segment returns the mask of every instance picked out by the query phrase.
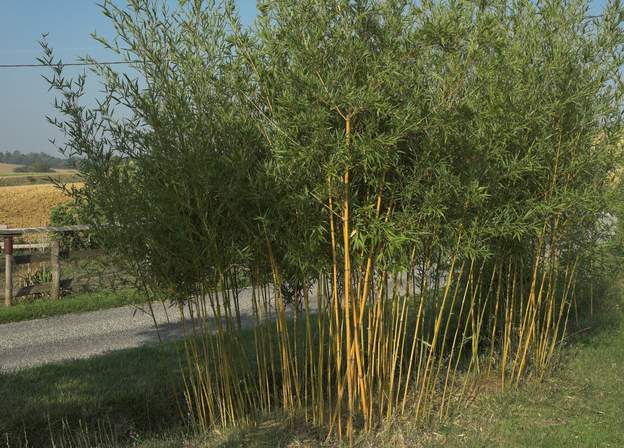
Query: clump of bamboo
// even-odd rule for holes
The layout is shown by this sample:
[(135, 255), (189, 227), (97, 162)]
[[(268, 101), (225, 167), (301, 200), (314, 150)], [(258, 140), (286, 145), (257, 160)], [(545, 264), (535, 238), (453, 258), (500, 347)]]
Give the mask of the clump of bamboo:
[[(424, 420), (443, 419), (477, 393), (486, 379), (502, 388), (520, 384), (529, 376), (547, 374), (575, 310), (581, 264), (602, 243), (609, 173), (620, 160), (621, 93), (619, 68), (622, 64), (621, 7), (613, 2), (600, 18), (589, 18), (584, 1), (543, 3), (494, 1), (480, 4), (386, 0), (275, 0), (261, 2), (255, 26), (244, 30), (230, 1), (223, 8), (213, 2), (185, 1), (172, 11), (151, 0), (132, 0), (129, 12), (107, 1), (102, 7), (118, 31), (118, 42), (99, 41), (134, 65), (148, 85), (96, 64), (94, 71), (103, 78), (109, 94), (96, 110), (87, 111), (79, 105), (85, 78), (67, 83), (58, 64), (49, 82), (64, 95), (58, 106), (68, 119), (54, 123), (70, 137), (66, 150), (84, 158), (85, 188), (77, 192), (92, 209), (93, 224), (149, 289), (170, 294), (184, 319), (188, 337), (181, 362), (185, 372), (183, 396), (191, 420), (203, 431), (281, 409), (326, 428), (329, 437), (352, 440), (357, 430), (373, 430), (382, 420), (403, 412)], [(115, 107), (129, 107), (132, 117), (115, 119)], [(52, 52), (44, 45), (46, 62), (53, 62)]]

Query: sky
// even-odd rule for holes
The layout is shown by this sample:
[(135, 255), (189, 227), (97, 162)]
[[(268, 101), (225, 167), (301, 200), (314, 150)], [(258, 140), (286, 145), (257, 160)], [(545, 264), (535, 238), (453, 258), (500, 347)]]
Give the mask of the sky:
[[(41, 53), (38, 43), (42, 33), (49, 33), (48, 40), (56, 55), (66, 62), (74, 61), (81, 56), (88, 54), (98, 60), (115, 60), (114, 55), (107, 54), (90, 36), (93, 31), (106, 37), (112, 37), (114, 33), (106, 17), (102, 15), (97, 4), (101, 0), (0, 0), (0, 65), (11, 64), (33, 64)], [(46, 115), (54, 115), (53, 93), (48, 91), (47, 84), (41, 75), (48, 74), (47, 69), (37, 68), (0, 68), (0, 151), (17, 150), (24, 152), (42, 152), (59, 155), (49, 139), (63, 140), (57, 132), (46, 120)], [(243, 23), (250, 24), (256, 14), (256, 0), (237, 0)], [(606, 0), (594, 0), (592, 7), (596, 12), (601, 9)], [(68, 75), (76, 76), (83, 69), (77, 68), (66, 68)], [(93, 97), (97, 95), (97, 87), (90, 87), (89, 94)]]
[[(97, 5), (101, 0), (0, 0), (0, 65), (15, 64), (37, 64), (36, 58), (41, 56), (41, 50), (38, 43), (43, 33), (49, 33), (48, 40), (56, 55), (66, 62), (75, 61), (81, 56), (88, 54), (98, 60), (119, 60), (105, 51), (91, 37), (92, 31), (109, 38), (114, 35), (112, 27)], [(49, 142), (50, 137), (59, 140), (59, 134), (47, 121), (45, 116), (54, 114), (53, 95), (42, 76), (49, 74), (48, 70), (40, 68), (0, 68), (0, 151), (44, 152), (54, 155), (59, 155), (53, 144)], [(243, 23), (250, 24), (256, 14), (256, 0), (237, 0)], [(75, 76), (84, 69), (78, 68), (67, 68), (67, 74)], [(90, 95), (97, 96), (97, 87), (91, 87)]]

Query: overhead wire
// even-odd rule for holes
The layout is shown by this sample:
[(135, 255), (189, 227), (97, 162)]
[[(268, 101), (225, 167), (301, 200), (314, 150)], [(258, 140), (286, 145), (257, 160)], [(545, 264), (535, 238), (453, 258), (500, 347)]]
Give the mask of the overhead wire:
[(142, 62), (140, 61), (107, 61), (99, 62), (78, 62), (62, 63), (40, 64), (42, 63), (34, 64), (0, 64), (0, 69), (5, 68), (35, 68), (42, 67), (40, 68), (63, 66), (63, 67), (74, 66), (85, 66), (108, 65), (127, 65)]

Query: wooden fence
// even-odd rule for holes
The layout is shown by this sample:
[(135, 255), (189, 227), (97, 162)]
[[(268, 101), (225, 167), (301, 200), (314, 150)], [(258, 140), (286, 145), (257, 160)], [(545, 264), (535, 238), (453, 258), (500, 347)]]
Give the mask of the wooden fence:
[[(62, 288), (68, 288), (79, 283), (87, 278), (76, 277), (68, 279), (61, 279), (61, 258), (60, 243), (58, 239), (52, 237), (49, 243), (27, 244), (14, 244), (14, 239), (23, 235), (36, 234), (44, 234), (53, 235), (90, 230), (88, 225), (75, 225), (73, 226), (0, 229), (0, 237), (3, 241), (2, 247), (5, 259), (4, 268), (5, 279), (4, 290), (4, 304), (9, 307), (15, 298), (32, 294), (49, 292), (52, 299), (59, 299)], [(13, 279), (15, 266), (23, 264), (49, 261), (51, 269), (51, 282), (23, 287), (15, 290)], [(75, 258), (88, 258), (103, 254), (101, 250), (81, 250), (75, 254)], [(44, 249), (49, 248), (49, 253), (33, 253), (21, 255), (15, 255), (14, 250), (33, 249)]]

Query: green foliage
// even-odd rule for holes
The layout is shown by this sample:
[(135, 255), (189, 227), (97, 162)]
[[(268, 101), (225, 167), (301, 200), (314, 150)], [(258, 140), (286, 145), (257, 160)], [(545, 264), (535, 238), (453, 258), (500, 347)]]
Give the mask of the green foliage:
[[(587, 1), (488, 1), (484, 2), (384, 0), (269, 0), (258, 2), (259, 18), (249, 30), (241, 26), (232, 2), (181, 1), (174, 9), (156, 0), (131, 0), (126, 10), (107, 0), (101, 7), (117, 31), (115, 40), (96, 39), (133, 67), (136, 77), (90, 60), (106, 94), (95, 108), (82, 105), (86, 74), (70, 81), (44, 40), (42, 62), (53, 65), (50, 85), (59, 95), (56, 105), (64, 119), (49, 119), (68, 139), (63, 154), (80, 159), (85, 188), (73, 192), (99, 236), (151, 292), (198, 304), (197, 326), (213, 312), (220, 323), (217, 338), (189, 348), (188, 358), (199, 364), (198, 351), (213, 353), (215, 370), (196, 368), (188, 381), (187, 398), (203, 428), (233, 422), (257, 408), (269, 409), (279, 404), (294, 413), (310, 400), (314, 422), (330, 420), (342, 436), (342, 412), (350, 438), (355, 418), (367, 429), (399, 407), (404, 411), (410, 384), (418, 391), (417, 416), (445, 415), (452, 400), (467, 390), (455, 384), (460, 360), (468, 373), (495, 367), (503, 384), (519, 384), (527, 373), (543, 375), (567, 328), (570, 308), (585, 291), (588, 270), (613, 233), (612, 176), (621, 166), (623, 28), (624, 12), (618, 0), (608, 3), (599, 17), (590, 15)], [(277, 316), (279, 347), (269, 358), (259, 356), (271, 345), (262, 329), (255, 334), (258, 356), (253, 367), (240, 361), (248, 356), (239, 342), (241, 322), (237, 291), (242, 276), (254, 289), (254, 317), (261, 321), (263, 305)], [(284, 292), (315, 283), (326, 292), (317, 296), (318, 331), (331, 341), (317, 353), (306, 295), (306, 336), (298, 343), (286, 323)], [(410, 286), (415, 306), (407, 306), (408, 295), (395, 286), (402, 275)], [(276, 285), (275, 306), (264, 289), (269, 282)], [(306, 381), (323, 373), (330, 379), (326, 384)], [(423, 344), (404, 342), (417, 330)]]
[[(81, 225), (88, 221), (82, 207), (77, 203), (73, 201), (69, 201), (58, 205), (52, 208), (50, 214), (50, 225), (54, 227), (70, 226), (75, 225)], [(63, 233), (56, 236), (61, 242), (62, 249), (80, 249), (93, 248), (97, 245), (95, 239), (90, 232), (72, 232), (70, 233)]]
[[(448, 251), (460, 240), (462, 253), (492, 255), (506, 253), (529, 254), (545, 220), (555, 224), (558, 239), (576, 247), (590, 246), (607, 211), (608, 173), (620, 165), (620, 112), (621, 12), (617, 3), (606, 8), (604, 16), (589, 18), (583, 0), (564, 6), (557, 2), (505, 4), (427, 3), (418, 8), (407, 1), (283, 1), (262, 2), (260, 17), (252, 30), (242, 30), (233, 10), (224, 11), (212, 3), (183, 2), (177, 10), (161, 9), (158, 2), (135, 1), (128, 12), (106, 1), (104, 11), (114, 23), (120, 38), (115, 42), (97, 40), (132, 64), (148, 84), (100, 65), (93, 69), (110, 91), (97, 109), (80, 106), (85, 77), (70, 81), (62, 76), (62, 65), (56, 67), (50, 84), (67, 96), (57, 105), (69, 120), (51, 120), (71, 138), (64, 150), (67, 156), (84, 157), (85, 188), (77, 193), (91, 209), (85, 214), (115, 248), (146, 270), (146, 278), (176, 285), (192, 285), (202, 278), (217, 278), (213, 268), (223, 271), (263, 249), (267, 237), (288, 271), (323, 270), (330, 262), (327, 203), (331, 197), (337, 217), (342, 213), (343, 175), (348, 169), (353, 249), (365, 253), (373, 246), (380, 262), (401, 270), (412, 252)], [(345, 117), (353, 124), (349, 143), (345, 145)], [(131, 118), (115, 118), (118, 109), (129, 109)], [(189, 260), (218, 259), (208, 267)], [(46, 47), (46, 62), (54, 62), (51, 50)], [(175, 257), (184, 246), (184, 257)], [(380, 210), (374, 210), (380, 194)]]
[[(612, 8), (603, 25), (585, 18), (585, 5), (580, 1), (565, 7), (553, 1), (540, 7), (520, 2), (508, 13), (504, 2), (485, 5), (460, 3), (426, 4), (414, 10), (405, 2), (312, 2), (276, 2), (266, 2), (258, 26), (257, 65), (268, 71), (257, 73), (263, 122), (273, 154), (271, 172), (287, 189), (286, 200), (297, 201), (285, 216), (302, 216), (312, 227), (321, 225), (304, 212), (313, 202), (327, 203), (327, 179), (339, 185), (344, 169), (351, 169), (351, 205), (358, 248), (382, 242), (389, 249), (423, 244), (428, 238), (447, 246), (462, 238), (464, 249), (497, 253), (521, 240), (524, 247), (540, 230), (545, 217), (557, 215), (580, 245), (580, 228), (592, 228), (603, 211), (607, 173), (620, 163), (614, 143), (619, 141), (620, 91), (612, 87), (619, 85), (619, 53), (609, 54), (621, 41), (620, 32), (610, 32), (621, 12)], [(392, 218), (380, 226), (370, 214), (382, 182), (382, 210), (393, 210)], [(353, 122), (352, 145), (344, 146), (344, 119), (349, 114)], [(334, 187), (334, 203), (340, 208), (341, 193)], [(385, 220), (385, 213), (378, 213), (377, 221)], [(328, 235), (327, 228), (314, 234)], [(300, 229), (300, 222), (288, 226)]]
[(37, 267), (34, 271), (30, 269), (22, 274), (17, 276), (21, 287), (25, 287), (32, 286), (43, 283), (47, 283), (51, 281), (52, 277), (51, 270), (46, 266), (41, 267)]
[[(250, 117), (240, 114), (240, 98), (232, 97), (232, 91), (239, 82), (231, 47), (227, 42), (223, 17), (213, 13), (217, 10), (194, 3), (173, 12), (157, 13), (163, 26), (151, 27), (151, 16), (155, 7), (149, 2), (133, 2), (130, 14), (105, 1), (104, 10), (113, 20), (126, 49), (113, 42), (100, 41), (125, 59), (134, 60), (140, 52), (143, 63), (135, 67), (150, 84), (150, 94), (137, 81), (103, 66), (95, 70), (109, 83), (110, 94), (97, 110), (87, 111), (78, 102), (82, 94), (83, 77), (67, 85), (62, 79), (60, 66), (52, 83), (73, 91), (59, 107), (74, 118), (75, 122), (57, 123), (70, 137), (82, 133), (81, 144), (69, 143), (65, 155), (85, 157), (80, 169), (84, 176), (84, 187), (75, 194), (85, 199), (85, 216), (106, 242), (106, 247), (125, 256), (130, 269), (138, 269), (145, 280), (162, 288), (179, 289), (182, 295), (204, 278), (218, 279), (217, 270), (222, 271), (246, 256), (249, 241), (245, 233), (258, 227), (253, 221), (264, 209), (256, 202), (262, 187), (256, 171), (263, 156), (259, 133)], [(129, 105), (130, 117), (116, 120), (114, 110)], [(160, 34), (166, 29), (186, 38), (170, 40)], [(209, 264), (199, 260), (215, 260)]]
[(29, 165), (16, 167), (13, 171), (16, 173), (29, 173), (33, 172), (38, 173), (51, 173), (55, 172), (46, 162), (42, 161), (38, 161), (31, 165)]

